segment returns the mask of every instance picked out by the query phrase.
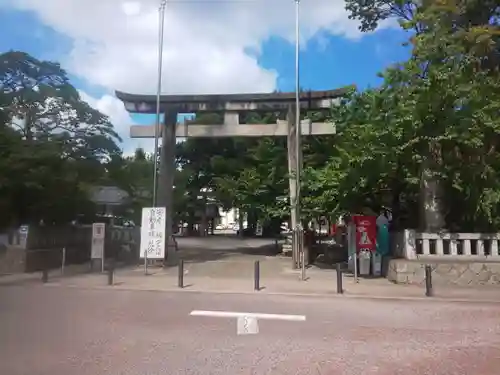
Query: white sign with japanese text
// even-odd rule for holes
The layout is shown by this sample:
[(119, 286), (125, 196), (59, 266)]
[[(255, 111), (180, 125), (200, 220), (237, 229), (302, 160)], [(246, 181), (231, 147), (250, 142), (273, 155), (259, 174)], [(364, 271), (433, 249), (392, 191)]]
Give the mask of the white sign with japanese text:
[(98, 239), (104, 239), (105, 237), (105, 224), (103, 223), (93, 223), (92, 228), (93, 238)]
[(140, 253), (141, 258), (144, 258), (145, 252), (148, 259), (163, 259), (165, 256), (165, 221), (166, 211), (165, 207), (155, 207), (153, 208), (147, 207), (142, 210)]
[(92, 228), (92, 236), (91, 255), (91, 259), (103, 259), (104, 255), (105, 230), (105, 223), (93, 223)]

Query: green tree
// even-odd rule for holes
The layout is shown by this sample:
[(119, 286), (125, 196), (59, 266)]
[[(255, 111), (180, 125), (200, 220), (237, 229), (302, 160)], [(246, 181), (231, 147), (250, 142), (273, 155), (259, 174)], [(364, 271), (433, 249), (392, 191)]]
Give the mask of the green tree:
[[(441, 190), (439, 194), (448, 217), (448, 227), (463, 227), (473, 230), (490, 230), (500, 224), (495, 217), (498, 212), (499, 192), (496, 188), (498, 176), (498, 156), (497, 141), (500, 128), (497, 118), (499, 98), (499, 80), (497, 62), (498, 28), (489, 17), (472, 16), (480, 4), (473, 1), (435, 1), (416, 15), (416, 21), (425, 26), (425, 31), (415, 38), (413, 58), (406, 64), (407, 80), (413, 89), (409, 94), (415, 103), (414, 120), (419, 129), (415, 143), (423, 157), (422, 164), (422, 184), (440, 180), (446, 184), (447, 194)], [(486, 3), (483, 11), (492, 15)], [(456, 205), (458, 201), (462, 203), (459, 212)], [(464, 22), (464, 17), (470, 17), (470, 21)]]
[(424, 23), (416, 22), (416, 17), (418, 13), (430, 8), (440, 7), (442, 9), (460, 9), (460, 12), (455, 12), (453, 19), (454, 27), (477, 26), (484, 25), (494, 21), (499, 14), (498, 0), (346, 0), (346, 10), (350, 13), (349, 18), (360, 21), (360, 31), (374, 31), (382, 22), (393, 19), (397, 20), (403, 25), (407, 26), (411, 23), (411, 29), (418, 33), (424, 31), (429, 25)]
[(81, 99), (77, 91), (70, 83), (66, 73), (57, 63), (39, 60), (23, 52), (12, 51), (0, 55), (0, 88), (4, 94), (8, 103), (6, 108), (16, 120), (11, 123), (23, 136), (28, 142), (34, 139), (43, 140), (48, 140), (59, 143), (64, 157), (77, 159), (82, 158), (88, 158), (101, 159), (111, 154), (118, 154), (120, 151), (115, 142), (120, 140), (108, 118)]
[[(380, 22), (384, 21), (388, 19), (395, 18), (401, 21), (412, 21), (415, 13), (421, 4), (426, 2), (419, 0), (346, 0), (345, 3), (346, 10), (350, 13), (349, 18), (360, 21), (360, 31), (373, 31), (379, 26)], [(415, 26), (418, 32), (419, 26), (417, 23)]]
[[(416, 188), (420, 184), (420, 207), (425, 209), (420, 215), (420, 227), (434, 231), (445, 225), (439, 214), (445, 214), (447, 228), (487, 229), (498, 225), (495, 218), (498, 208), (497, 174), (498, 154), (497, 146), (498, 122), (493, 114), (498, 112), (498, 73), (494, 64), (497, 48), (497, 29), (487, 17), (483, 17), (487, 22), (483, 25), (461, 22), (478, 3), (472, 2), (427, 2), (411, 11), (411, 21), (404, 23), (404, 28), (420, 30), (412, 40), (413, 48), (412, 57), (406, 62), (386, 70), (383, 75), (384, 83), (380, 89), (355, 94), (347, 99), (342, 106), (334, 108), (332, 116), (339, 129), (338, 155), (334, 155), (323, 171), (310, 171), (316, 189), (330, 195), (335, 188), (347, 194), (334, 197), (339, 209), (353, 209), (352, 200), (366, 206), (371, 201), (385, 204), (388, 195), (392, 197), (392, 209), (399, 207), (398, 217), (406, 207), (409, 217), (417, 217), (415, 208)], [(350, 2), (363, 6), (390, 4), (403, 6), (407, 2)], [(384, 17), (398, 15), (390, 12), (384, 15), (378, 12), (374, 17)], [(476, 169), (470, 168), (471, 163), (481, 165)], [(326, 180), (331, 185), (325, 189)]]
[(2, 225), (14, 225), (43, 221), (48, 223), (53, 222), (66, 222), (75, 219), (76, 215), (92, 208), (92, 204), (88, 200), (88, 192), (91, 186), (97, 183), (104, 172), (103, 162), (120, 152), (116, 143), (119, 139), (107, 117), (91, 107), (80, 98), (77, 91), (70, 83), (65, 71), (56, 63), (39, 60), (25, 53), (12, 51), (0, 55), (0, 104), (3, 127), (0, 131), (1, 152), (0, 169), (0, 205), (4, 213)]
[(128, 204), (122, 208), (122, 215), (132, 220), (136, 223), (140, 223), (143, 207), (149, 207), (152, 203), (152, 199), (154, 163), (153, 156), (146, 154), (142, 148), (137, 148), (132, 156), (113, 155), (104, 165), (106, 172), (99, 183), (102, 185), (111, 185), (116, 186), (125, 191), (129, 195)]

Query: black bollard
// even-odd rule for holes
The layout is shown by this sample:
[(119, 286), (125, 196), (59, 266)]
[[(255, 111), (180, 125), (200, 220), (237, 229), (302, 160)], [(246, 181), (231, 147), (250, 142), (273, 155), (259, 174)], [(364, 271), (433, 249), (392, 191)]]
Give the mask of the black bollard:
[(260, 263), (257, 259), (254, 264), (254, 287), (255, 291), (260, 291)]
[(114, 283), (114, 262), (111, 260), (108, 267), (108, 285), (113, 285)]
[(435, 294), (433, 293), (432, 276), (432, 269), (430, 265), (426, 265), (425, 268), (425, 279), (426, 293), (425, 293), (427, 297), (431, 297)]
[(181, 258), (181, 260), (179, 260), (178, 269), (178, 286), (179, 288), (183, 288), (184, 286), (184, 262)]
[(339, 294), (343, 294), (343, 284), (342, 272), (340, 263), (337, 263), (336, 265), (337, 283), (337, 293)]

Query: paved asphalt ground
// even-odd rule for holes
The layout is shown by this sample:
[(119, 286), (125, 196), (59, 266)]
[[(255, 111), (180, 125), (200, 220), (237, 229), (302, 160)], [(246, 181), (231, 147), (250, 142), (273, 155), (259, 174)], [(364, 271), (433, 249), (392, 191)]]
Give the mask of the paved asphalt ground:
[[(500, 304), (492, 304), (356, 299), (333, 299), (317, 297), (159, 292), (115, 290), (100, 290), (31, 285), (0, 287), (0, 375), (87, 375), (222, 374), (226, 375), (303, 374), (356, 375), (381, 374), (498, 375), (500, 370)], [(259, 320), (260, 333), (252, 335), (237, 335), (235, 318), (189, 316), (192, 310), (203, 310), (304, 315), (306, 321)]]

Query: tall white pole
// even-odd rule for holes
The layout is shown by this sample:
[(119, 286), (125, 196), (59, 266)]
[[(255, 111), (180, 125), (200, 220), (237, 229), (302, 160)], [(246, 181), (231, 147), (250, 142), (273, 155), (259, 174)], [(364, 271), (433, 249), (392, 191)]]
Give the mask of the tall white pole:
[(162, 72), (163, 54), (164, 36), (165, 14), (167, 0), (161, 0), (159, 11), (159, 33), (158, 56), (158, 71), (157, 84), (156, 107), (156, 121), (155, 125), (154, 162), (153, 189), (153, 207), (157, 207), (158, 176), (159, 140), (161, 125), (160, 100), (161, 96), (162, 82)]
[(300, 104), (300, 61), (299, 57), (300, 43), (300, 0), (295, 0), (295, 37), (296, 41), (295, 46), (295, 108), (296, 132), (295, 137), (296, 141), (296, 145), (295, 149), (296, 153), (295, 157), (296, 161), (296, 203), (295, 201), (296, 222), (297, 228), (295, 228), (296, 232), (296, 238), (297, 254), (299, 257), (301, 265), (301, 276), (302, 280), (305, 280), (305, 257), (303, 239), (303, 233), (301, 223), (300, 203), (301, 191), (301, 171), (302, 167), (301, 152), (301, 133)]
[[(296, 37), (295, 46), (295, 83), (296, 115), (296, 119), (297, 123), (300, 123), (300, 86), (299, 63), (299, 52), (300, 44), (299, 40), (300, 36), (300, 0), (295, 0), (295, 39)], [(297, 126), (297, 134), (301, 134), (300, 130)]]
[[(157, 82), (156, 105), (156, 112), (154, 152), (153, 191), (152, 207), (157, 207), (158, 179), (158, 173), (159, 175), (158, 167), (159, 157), (158, 153), (159, 149), (159, 138), (161, 126), (161, 112), (160, 105), (162, 82), (163, 47), (164, 43), (164, 35), (165, 13), (167, 0), (161, 0), (159, 8), (159, 27), (158, 50), (158, 71)], [(144, 270), (146, 276), (148, 273), (148, 263), (147, 252), (144, 253)]]

